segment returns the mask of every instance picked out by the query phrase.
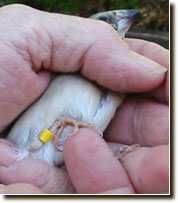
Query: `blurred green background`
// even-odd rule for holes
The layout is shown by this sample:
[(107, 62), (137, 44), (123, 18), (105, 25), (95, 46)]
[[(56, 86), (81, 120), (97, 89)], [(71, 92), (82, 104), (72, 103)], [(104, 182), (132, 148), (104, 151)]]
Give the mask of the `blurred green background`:
[(0, 0), (0, 5), (5, 5), (13, 3), (22, 3), (33, 7), (38, 9), (47, 11), (52, 12), (57, 12), (61, 13), (81, 16), (88, 17), (93, 14), (98, 12), (117, 9), (134, 9), (132, 8), (140, 9), (142, 14), (142, 18), (139, 23), (135, 25), (135, 27), (154, 30), (164, 31), (168, 31), (169, 27), (169, 1), (167, 0), (111, 0)]

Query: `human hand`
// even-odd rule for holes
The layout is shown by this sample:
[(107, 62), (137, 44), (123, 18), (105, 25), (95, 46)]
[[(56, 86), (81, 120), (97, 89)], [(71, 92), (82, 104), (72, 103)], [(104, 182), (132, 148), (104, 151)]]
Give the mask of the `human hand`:
[[(0, 61), (0, 87), (1, 91), (0, 106), (0, 129), (2, 130), (26, 108), (43, 93), (49, 83), (50, 75), (48, 71), (73, 72), (80, 70), (83, 75), (110, 89), (125, 92), (148, 92), (147, 96), (151, 95), (157, 99), (161, 99), (168, 103), (168, 75), (166, 80), (163, 66), (168, 67), (168, 51), (157, 45), (139, 40), (126, 40), (127, 44), (105, 23), (93, 20), (42, 12), (23, 6), (8, 6), (0, 9), (0, 25), (2, 32), (0, 32), (0, 52), (1, 56)], [(39, 160), (35, 160), (30, 157), (20, 161), (16, 161), (15, 151), (1, 140), (1, 154), (6, 154), (6, 157), (0, 155), (0, 181), (5, 184), (20, 183), (28, 183), (36, 186), (46, 193), (69, 193), (77, 191), (79, 193), (144, 193), (158, 193), (168, 191), (169, 180), (168, 161), (169, 157), (168, 146), (168, 105), (154, 102), (149, 98), (145, 100), (141, 99), (129, 98), (118, 111), (105, 135), (107, 140), (116, 143), (109, 144), (113, 150), (118, 146), (117, 142), (126, 144), (139, 143), (144, 146), (125, 156), (122, 161), (118, 161), (106, 143), (92, 131), (88, 129), (81, 129), (77, 135), (67, 139), (64, 148), (64, 153), (67, 172), (63, 169), (52, 167)], [(140, 104), (135, 108), (137, 99)], [(69, 181), (69, 176), (72, 182)]]
[(16, 184), (11, 184), (6, 186), (4, 185), (0, 185), (0, 194), (44, 194), (43, 191), (36, 187), (32, 185), (24, 183), (18, 183)]

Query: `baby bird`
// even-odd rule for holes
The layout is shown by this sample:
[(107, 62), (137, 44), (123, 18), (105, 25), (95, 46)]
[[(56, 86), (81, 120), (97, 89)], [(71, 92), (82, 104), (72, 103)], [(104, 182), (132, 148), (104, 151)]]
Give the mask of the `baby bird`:
[[(76, 133), (80, 127), (88, 127), (92, 128), (102, 136), (103, 131), (104, 131), (113, 117), (116, 110), (123, 100), (124, 96), (123, 94), (119, 94), (103, 88), (77, 74), (58, 74), (53, 79), (44, 94), (31, 106), (21, 115), (12, 128), (7, 138), (10, 141), (14, 143), (19, 150), (18, 156), (19, 160), (29, 155), (45, 161), (51, 165), (60, 165), (64, 163), (63, 152), (63, 145), (67, 137)], [(91, 18), (102, 20), (104, 20), (112, 25), (123, 38), (125, 33), (129, 28), (132, 22), (133, 16), (138, 12), (131, 10), (118, 10), (114, 11), (104, 12), (91, 16)]]
[[(28, 109), (23, 114), (17, 121), (8, 135), (8, 140), (16, 144), (16, 145), (19, 150), (19, 159), (21, 159), (29, 154), (45, 161), (52, 165), (59, 165), (63, 163), (63, 144), (67, 136), (71, 134), (76, 128), (85, 126), (94, 128), (101, 135), (114, 115), (117, 108), (123, 100), (123, 95), (114, 93), (106, 90), (87, 80), (76, 74), (70, 74), (66, 75), (57, 75), (55, 79), (53, 79), (48, 88), (41, 98)], [(50, 132), (54, 133), (54, 138), (45, 143), (40, 140), (40, 134), (45, 129), (50, 129)]]

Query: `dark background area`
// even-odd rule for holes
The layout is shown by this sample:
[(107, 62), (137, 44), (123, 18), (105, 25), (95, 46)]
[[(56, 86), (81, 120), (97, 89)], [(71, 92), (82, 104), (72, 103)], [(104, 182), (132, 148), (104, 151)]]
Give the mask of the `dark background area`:
[(135, 24), (126, 35), (128, 37), (139, 38), (148, 40), (156, 42), (162, 45), (167, 48), (169, 47), (169, 1), (167, 0), (108, 0), (0, 0), (0, 6), (6, 5), (14, 3), (22, 3), (38, 9), (50, 12), (54, 12), (85, 17), (88, 17), (98, 12), (111, 10), (124, 9), (139, 9), (141, 14), (138, 20), (136, 20)]

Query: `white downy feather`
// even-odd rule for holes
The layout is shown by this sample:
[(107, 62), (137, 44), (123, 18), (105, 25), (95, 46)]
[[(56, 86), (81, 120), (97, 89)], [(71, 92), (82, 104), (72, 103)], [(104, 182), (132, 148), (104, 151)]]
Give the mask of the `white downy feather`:
[[(19, 160), (29, 154), (35, 157), (43, 160), (47, 162), (52, 165), (58, 165), (63, 163), (63, 153), (55, 149), (52, 140), (45, 144), (40, 148), (33, 152), (29, 152), (29, 149), (33, 146), (37, 146), (41, 144), (39, 140), (39, 136), (43, 129), (48, 128), (53, 124), (56, 119), (64, 117), (73, 118), (80, 121), (98, 126), (103, 132), (108, 125), (110, 121), (114, 115), (117, 108), (123, 100), (123, 94), (117, 94), (106, 90), (100, 87), (76, 74), (67, 75), (57, 75), (55, 79), (51, 81), (51, 82), (46, 92), (42, 95), (40, 99), (30, 107), (22, 114), (13, 127), (8, 136), (8, 140), (14, 142), (19, 149)], [(72, 130), (70, 125), (64, 132), (68, 136)]]

